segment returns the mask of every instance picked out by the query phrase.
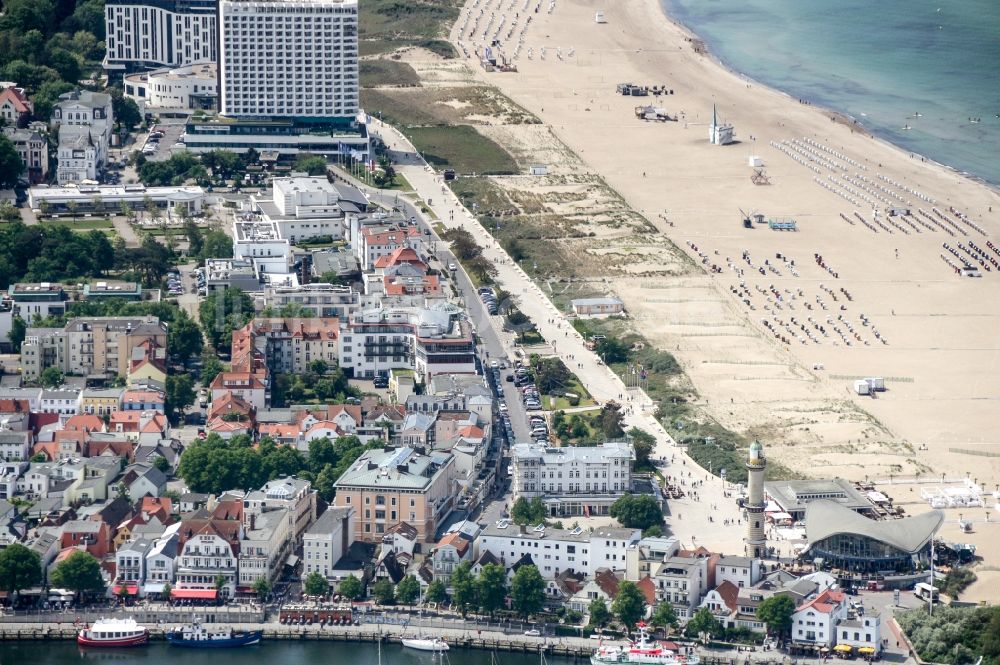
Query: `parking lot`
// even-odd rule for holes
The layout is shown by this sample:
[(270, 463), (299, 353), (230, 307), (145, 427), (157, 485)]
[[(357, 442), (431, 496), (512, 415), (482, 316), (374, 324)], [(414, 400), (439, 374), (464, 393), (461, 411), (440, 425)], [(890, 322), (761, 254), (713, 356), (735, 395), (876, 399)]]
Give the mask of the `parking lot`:
[(168, 159), (174, 151), (184, 149), (183, 145), (177, 145), (179, 139), (184, 131), (185, 125), (176, 123), (166, 123), (162, 122), (156, 124), (147, 135), (141, 136), (137, 142), (137, 146), (149, 161), (162, 161)]

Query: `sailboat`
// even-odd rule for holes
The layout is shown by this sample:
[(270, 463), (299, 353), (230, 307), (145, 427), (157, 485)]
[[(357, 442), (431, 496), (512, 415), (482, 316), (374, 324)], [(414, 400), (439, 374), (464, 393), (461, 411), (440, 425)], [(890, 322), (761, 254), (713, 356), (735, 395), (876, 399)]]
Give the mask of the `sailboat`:
[(413, 638), (403, 638), (401, 642), (403, 646), (414, 649), (423, 651), (440, 652), (448, 651), (450, 647), (444, 640), (439, 637), (427, 637), (420, 636)]

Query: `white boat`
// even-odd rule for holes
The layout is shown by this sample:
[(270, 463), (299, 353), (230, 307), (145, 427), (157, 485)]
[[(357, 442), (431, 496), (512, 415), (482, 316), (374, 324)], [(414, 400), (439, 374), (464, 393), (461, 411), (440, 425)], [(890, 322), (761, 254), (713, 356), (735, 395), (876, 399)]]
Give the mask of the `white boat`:
[(599, 646), (590, 659), (591, 665), (617, 665), (634, 663), (638, 664), (659, 665), (697, 665), (699, 659), (694, 656), (680, 656), (673, 651), (662, 647), (654, 641), (650, 640), (644, 623), (639, 623), (637, 627), (639, 631), (638, 639), (624, 646)]
[(415, 638), (403, 638), (401, 642), (403, 646), (417, 650), (435, 652), (443, 652), (449, 650), (449, 645), (440, 638), (436, 637), (432, 638), (428, 637), (417, 637)]
[(117, 619), (108, 619), (100, 618), (91, 626), (85, 627), (78, 632), (77, 641), (79, 645), (84, 646), (109, 648), (118, 647), (132, 647), (147, 644), (149, 639), (149, 632), (147, 628), (138, 624), (133, 618)]

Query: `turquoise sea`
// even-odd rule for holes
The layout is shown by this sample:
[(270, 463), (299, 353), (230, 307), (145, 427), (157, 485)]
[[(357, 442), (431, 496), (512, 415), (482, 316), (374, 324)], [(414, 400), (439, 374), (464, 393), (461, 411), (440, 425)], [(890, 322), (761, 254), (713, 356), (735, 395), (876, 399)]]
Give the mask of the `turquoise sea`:
[(850, 115), (877, 135), (901, 147), (999, 186), (1000, 184), (1000, 89), (1000, 0), (698, 0), (661, 0), (668, 15), (702, 37), (713, 53), (730, 68), (792, 96)]

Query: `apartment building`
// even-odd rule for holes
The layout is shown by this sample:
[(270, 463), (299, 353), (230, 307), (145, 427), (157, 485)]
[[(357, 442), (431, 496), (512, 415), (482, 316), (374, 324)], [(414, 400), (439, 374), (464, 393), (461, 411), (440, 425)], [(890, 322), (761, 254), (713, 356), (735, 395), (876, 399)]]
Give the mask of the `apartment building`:
[(219, 71), (220, 77), (221, 113), (228, 116), (247, 117), (284, 117), (326, 119), (353, 118), (359, 110), (358, 53), (358, 4), (356, 0), (221, 0), (218, 4), (220, 44)]
[(311, 283), (306, 285), (294, 286), (269, 286), (255, 300), (255, 309), (259, 313), (269, 308), (276, 313), (286, 307), (293, 306), (309, 313), (313, 318), (324, 318), (335, 317), (346, 320), (361, 308), (361, 294), (349, 286), (334, 285), (325, 283)]
[(351, 370), (356, 377), (370, 377), (396, 369), (414, 369), (423, 383), (438, 374), (472, 374), (476, 373), (475, 358), (475, 345), (471, 328), (461, 309), (449, 303), (441, 302), (428, 307), (372, 308), (355, 313), (342, 328), (339, 363), (346, 370)]
[(173, 68), (162, 68), (151, 71), (135, 73), (124, 77), (124, 94), (136, 102), (141, 111), (195, 109), (214, 109), (217, 104), (217, 69), (214, 62), (200, 62)]
[(333, 578), (332, 572), (336, 563), (346, 554), (354, 537), (354, 509), (350, 507), (329, 507), (309, 528), (303, 536), (303, 573), (307, 575), (314, 572), (319, 573), (329, 580)]
[(105, 71), (116, 74), (166, 67), (174, 67), (215, 60), (218, 56), (217, 43), (216, 1), (209, 0), (107, 0), (105, 4), (106, 42)]
[(72, 319), (62, 328), (29, 328), (21, 352), (21, 362), (26, 380), (36, 380), (46, 368), (52, 366), (59, 367), (65, 374), (82, 375), (99, 375), (107, 377), (126, 377), (134, 349), (146, 341), (165, 348), (167, 340), (167, 326), (156, 317), (146, 316), (142, 317), (89, 317)]
[(335, 318), (256, 318), (247, 325), (246, 329), (250, 333), (254, 347), (263, 352), (267, 366), (274, 372), (303, 374), (309, 372), (311, 363), (317, 360), (323, 360), (330, 367), (334, 367), (338, 360), (339, 321)]
[(653, 578), (658, 600), (671, 603), (679, 617), (686, 618), (692, 617), (700, 603), (702, 596), (707, 589), (708, 563), (707, 558), (697, 557), (671, 556), (665, 558)]
[(629, 491), (631, 482), (630, 466), (633, 455), (631, 445), (623, 442), (606, 442), (596, 447), (550, 447), (543, 445), (522, 443), (512, 446), (513, 468), (513, 485), (515, 496), (528, 498), (541, 497), (550, 516), (556, 517), (588, 515), (606, 515), (614, 501)]
[(417, 529), (419, 542), (434, 543), (436, 529), (452, 510), (456, 491), (455, 459), (450, 453), (440, 452), (424, 455), (409, 447), (387, 448), (365, 452), (336, 482), (335, 506), (355, 508), (355, 516), (353, 540), (369, 542), (379, 542), (388, 529), (401, 522), (406, 522)]
[(257, 490), (248, 492), (243, 499), (244, 509), (244, 522), (248, 523), (251, 517), (274, 511), (283, 511), (287, 517), (289, 534), (296, 542), (310, 526), (316, 518), (316, 492), (309, 481), (293, 477), (284, 477), (270, 481)]
[(241, 539), (238, 557), (238, 589), (242, 591), (250, 591), (254, 582), (262, 578), (271, 583), (275, 581), (293, 546), (292, 534), (288, 509), (280, 508), (260, 513), (248, 513), (249, 524), (245, 529)]

